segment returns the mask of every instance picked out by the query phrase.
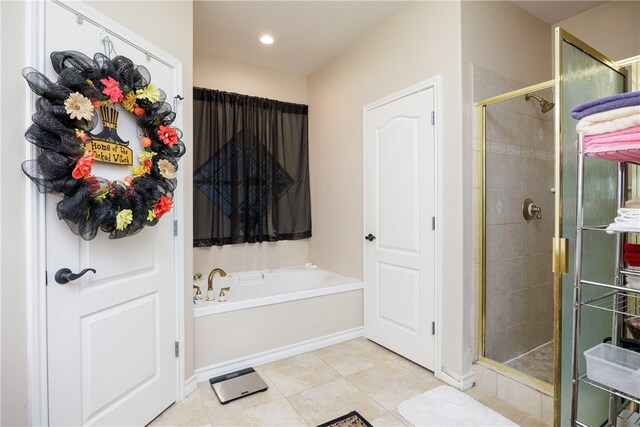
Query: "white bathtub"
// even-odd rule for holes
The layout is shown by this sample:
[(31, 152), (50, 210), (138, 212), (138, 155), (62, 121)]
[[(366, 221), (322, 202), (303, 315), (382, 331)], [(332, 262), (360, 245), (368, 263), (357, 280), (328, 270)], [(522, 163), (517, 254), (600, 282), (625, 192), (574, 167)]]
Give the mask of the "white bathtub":
[[(361, 281), (343, 276), (321, 269), (307, 269), (303, 268), (284, 268), (272, 270), (232, 273), (225, 278), (215, 277), (214, 290), (217, 298), (222, 287), (231, 287), (225, 302), (198, 301), (194, 308), (194, 352), (195, 373), (198, 383), (212, 377), (252, 366), (256, 366), (358, 337), (363, 335), (363, 285)], [(201, 281), (202, 293), (206, 296), (206, 281)]]
[[(363, 283), (355, 279), (317, 268), (313, 269), (306, 269), (302, 267), (292, 267), (270, 270), (263, 270), (233, 273), (223, 278), (216, 276), (214, 280), (214, 290), (216, 301), (198, 300), (194, 308), (194, 317), (197, 317), (272, 304), (350, 291), (359, 289), (363, 289)], [(226, 302), (217, 302), (220, 289), (225, 287), (230, 287)], [(207, 281), (200, 282), (203, 298), (206, 298)]]

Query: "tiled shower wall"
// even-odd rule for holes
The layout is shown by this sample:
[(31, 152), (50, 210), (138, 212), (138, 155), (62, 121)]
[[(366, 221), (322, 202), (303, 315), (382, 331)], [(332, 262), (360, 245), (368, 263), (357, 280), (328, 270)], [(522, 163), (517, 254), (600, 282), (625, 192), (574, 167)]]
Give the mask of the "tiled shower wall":
[[(553, 111), (543, 114), (536, 100), (525, 101), (523, 96), (487, 106), (486, 187), (486, 310), (485, 356), (500, 362), (505, 362), (552, 340), (553, 334), (553, 276), (551, 272), (551, 241), (553, 234), (554, 202), (554, 164)], [(486, 69), (473, 65), (474, 102), (527, 86)], [(524, 221), (521, 206), (527, 197), (542, 208), (542, 220)], [(553, 101), (551, 88), (534, 93), (548, 100)], [(474, 139), (475, 156), (480, 155), (481, 141)], [(476, 207), (479, 200), (479, 190), (475, 195)], [(473, 163), (477, 169), (482, 165), (477, 161)]]

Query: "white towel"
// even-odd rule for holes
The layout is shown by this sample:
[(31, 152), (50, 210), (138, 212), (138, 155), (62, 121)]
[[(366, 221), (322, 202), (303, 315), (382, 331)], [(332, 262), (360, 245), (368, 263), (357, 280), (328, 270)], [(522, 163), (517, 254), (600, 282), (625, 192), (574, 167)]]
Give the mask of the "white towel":
[(588, 135), (592, 135), (616, 131), (640, 125), (640, 106), (627, 107), (619, 108), (587, 116), (580, 120), (576, 126), (576, 132)]

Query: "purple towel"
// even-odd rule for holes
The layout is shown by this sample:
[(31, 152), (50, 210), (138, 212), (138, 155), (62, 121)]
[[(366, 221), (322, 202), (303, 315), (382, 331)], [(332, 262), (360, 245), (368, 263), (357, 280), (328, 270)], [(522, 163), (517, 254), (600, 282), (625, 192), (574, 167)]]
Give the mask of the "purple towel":
[(573, 108), (571, 112), (572, 117), (579, 120), (587, 116), (594, 114), (619, 108), (640, 105), (640, 91), (635, 92), (629, 92), (605, 97), (593, 100), (579, 105)]

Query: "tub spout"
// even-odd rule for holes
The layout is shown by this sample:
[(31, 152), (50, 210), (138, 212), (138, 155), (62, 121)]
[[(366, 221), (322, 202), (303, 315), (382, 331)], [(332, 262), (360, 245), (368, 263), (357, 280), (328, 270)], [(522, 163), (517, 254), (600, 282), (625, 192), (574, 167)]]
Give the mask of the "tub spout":
[(209, 301), (215, 300), (215, 296), (213, 290), (213, 279), (216, 273), (219, 273), (221, 277), (226, 277), (227, 275), (225, 271), (219, 268), (214, 268), (210, 273), (208, 277), (207, 299)]

